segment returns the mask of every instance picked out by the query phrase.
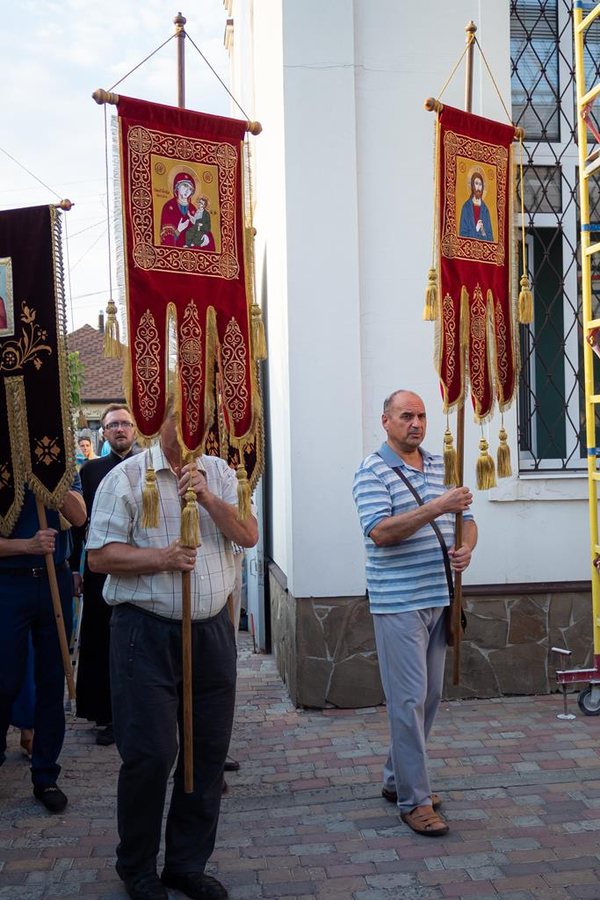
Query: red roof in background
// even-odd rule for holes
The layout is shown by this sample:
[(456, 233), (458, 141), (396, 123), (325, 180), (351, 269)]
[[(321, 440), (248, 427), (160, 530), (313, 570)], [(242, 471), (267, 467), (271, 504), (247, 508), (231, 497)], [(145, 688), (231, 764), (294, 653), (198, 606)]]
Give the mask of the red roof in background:
[(81, 398), (82, 403), (101, 402), (107, 403), (125, 401), (122, 382), (123, 374), (123, 361), (119, 359), (105, 359), (103, 350), (104, 334), (87, 324), (67, 336), (69, 351), (79, 351), (80, 360), (84, 364), (85, 368)]

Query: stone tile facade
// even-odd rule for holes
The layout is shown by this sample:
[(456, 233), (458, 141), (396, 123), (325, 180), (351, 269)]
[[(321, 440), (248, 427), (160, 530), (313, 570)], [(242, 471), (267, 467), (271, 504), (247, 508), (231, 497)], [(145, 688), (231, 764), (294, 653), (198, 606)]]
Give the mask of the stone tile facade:
[[(489, 589), (470, 589), (463, 600), (469, 625), (461, 646), (461, 685), (452, 685), (452, 651), (448, 652), (444, 695), (448, 699), (543, 694), (556, 690), (555, 672), (557, 667), (565, 667), (565, 657), (558, 657), (550, 648), (557, 646), (572, 650), (567, 668), (587, 666), (592, 664), (591, 589), (582, 584), (572, 591), (566, 586), (531, 586), (519, 593), (492, 593)], [(296, 706), (354, 708), (379, 705), (384, 699), (378, 668), (372, 620), (365, 597), (295, 598), (288, 592), (283, 575), (274, 565), (269, 570), (273, 650), (280, 673)]]

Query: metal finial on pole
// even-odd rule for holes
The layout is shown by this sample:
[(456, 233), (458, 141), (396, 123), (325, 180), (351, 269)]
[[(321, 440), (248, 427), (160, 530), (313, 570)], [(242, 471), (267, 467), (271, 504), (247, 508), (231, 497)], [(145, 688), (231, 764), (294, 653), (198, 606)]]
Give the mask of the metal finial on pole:
[(179, 12), (173, 21), (176, 27), (175, 34), (177, 50), (177, 105), (181, 108), (185, 108), (185, 30), (186, 18)]

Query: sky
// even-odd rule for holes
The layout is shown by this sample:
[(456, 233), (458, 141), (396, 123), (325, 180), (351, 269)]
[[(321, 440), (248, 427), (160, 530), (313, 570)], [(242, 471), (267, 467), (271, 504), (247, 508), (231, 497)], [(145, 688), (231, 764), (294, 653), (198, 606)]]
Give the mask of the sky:
[[(173, 18), (180, 10), (187, 20), (186, 31), (224, 81), (228, 85), (228, 56), (223, 43), (227, 14), (222, 0), (195, 0), (166, 2), (162, 0), (57, 0), (22, 0), (18, 3), (1, 3), (3, 48), (0, 58), (0, 80), (3, 96), (0, 136), (0, 210), (40, 205), (67, 198), (76, 205), (63, 216), (65, 283), (69, 332), (87, 323), (98, 328), (98, 316), (110, 295), (104, 120), (104, 107), (96, 104), (90, 95), (98, 87), (109, 89), (175, 33)], [(177, 104), (176, 45), (175, 38), (114, 89), (116, 93), (171, 105)], [(186, 107), (219, 115), (232, 115), (230, 97), (188, 39), (186, 43)], [(109, 146), (110, 202), (112, 219), (112, 150)], [(118, 301), (114, 259), (112, 269), (113, 298)], [(114, 116), (115, 107), (105, 107)]]

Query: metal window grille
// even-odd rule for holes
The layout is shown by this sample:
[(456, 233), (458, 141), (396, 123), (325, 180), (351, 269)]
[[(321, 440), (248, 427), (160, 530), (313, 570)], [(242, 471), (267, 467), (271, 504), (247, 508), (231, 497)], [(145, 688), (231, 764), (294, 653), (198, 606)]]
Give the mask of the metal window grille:
[[(534, 297), (534, 320), (531, 326), (520, 326), (522, 369), (518, 403), (520, 472), (585, 470), (585, 413), (584, 409), (580, 277), (578, 246), (579, 214), (572, 17), (571, 0), (511, 0), (511, 77), (513, 121), (525, 128), (524, 162), (525, 168), (524, 196), (526, 219), (528, 273)], [(586, 85), (591, 86), (600, 79), (600, 22), (586, 45)], [(600, 222), (600, 182), (591, 197), (591, 222)], [(600, 266), (594, 274), (597, 280), (600, 315)]]

